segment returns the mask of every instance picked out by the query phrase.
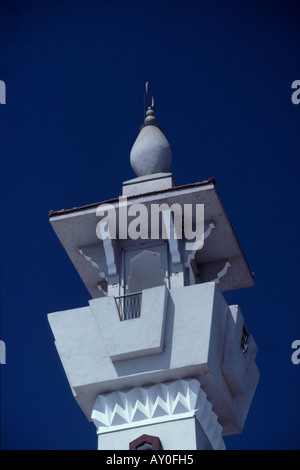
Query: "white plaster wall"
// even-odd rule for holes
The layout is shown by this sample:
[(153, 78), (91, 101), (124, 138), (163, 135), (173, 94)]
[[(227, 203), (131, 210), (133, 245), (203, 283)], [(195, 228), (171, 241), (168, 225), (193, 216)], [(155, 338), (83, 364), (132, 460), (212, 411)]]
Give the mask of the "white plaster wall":
[(164, 450), (211, 450), (211, 447), (199, 424), (194, 417), (185, 419), (138, 427), (121, 431), (102, 434), (98, 435), (98, 450), (129, 450), (129, 443), (144, 434), (156, 436), (160, 438)]
[(71, 386), (74, 388), (80, 384), (91, 384), (99, 381), (100, 377), (104, 381), (111, 379), (111, 361), (105, 347), (102, 337), (91, 310), (89, 306), (81, 308), (52, 313), (48, 317), (55, 339), (55, 343), (57, 348), (63, 365)]
[(113, 362), (140, 357), (147, 355), (152, 355), (163, 352), (166, 310), (168, 293), (167, 289), (164, 285), (153, 289), (145, 289), (142, 294), (140, 317), (125, 321), (120, 321), (119, 315), (116, 303), (114, 297), (109, 297), (98, 299), (94, 299), (89, 302), (94, 316), (105, 343), (108, 354)]
[(123, 187), (122, 196), (129, 196), (143, 194), (153, 191), (160, 191), (171, 188), (175, 184), (171, 173), (156, 173), (156, 174), (141, 176), (125, 182), (123, 182)]
[[(55, 338), (57, 347), (68, 378), (77, 400), (89, 419), (97, 394), (120, 390), (194, 376), (199, 380), (223, 427), (224, 435), (241, 432), (258, 380), (259, 374), (254, 361), (256, 350), (255, 342), (249, 345), (248, 359), (239, 361), (235, 371), (243, 392), (243, 396), (234, 396), (222, 372), (222, 363), (226, 342), (234, 337), (237, 342), (237, 354), (243, 354), (239, 347), (239, 339), (234, 335), (229, 338), (227, 334), (227, 322), (231, 312), (223, 296), (214, 282), (180, 288), (169, 289), (164, 332), (164, 336), (161, 342), (163, 352), (146, 356), (138, 354), (137, 343), (128, 334), (126, 322), (119, 322), (117, 331), (109, 331), (116, 343), (125, 337), (128, 342), (127, 354), (132, 343), (133, 358), (113, 361), (105, 344), (109, 338), (103, 338), (105, 332), (96, 321), (91, 308), (87, 307), (50, 314), (48, 318)], [(147, 315), (151, 316), (155, 305), (156, 289), (163, 289), (159, 287), (147, 290), (148, 295), (147, 306)], [(104, 315), (109, 319), (112, 313), (107, 299)]]

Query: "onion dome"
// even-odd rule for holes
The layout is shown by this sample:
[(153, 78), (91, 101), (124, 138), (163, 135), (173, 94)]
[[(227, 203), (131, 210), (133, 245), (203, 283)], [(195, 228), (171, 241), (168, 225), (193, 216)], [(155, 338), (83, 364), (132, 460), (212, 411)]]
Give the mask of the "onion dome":
[(172, 153), (171, 148), (166, 138), (163, 133), (160, 125), (156, 121), (154, 113), (154, 100), (152, 95), (151, 103), (148, 92), (148, 81), (146, 84), (146, 92), (148, 103), (148, 108), (143, 126), (141, 126), (139, 134), (131, 150), (130, 157), (130, 162), (133, 169), (137, 176), (143, 176), (158, 173), (168, 173), (172, 160)]

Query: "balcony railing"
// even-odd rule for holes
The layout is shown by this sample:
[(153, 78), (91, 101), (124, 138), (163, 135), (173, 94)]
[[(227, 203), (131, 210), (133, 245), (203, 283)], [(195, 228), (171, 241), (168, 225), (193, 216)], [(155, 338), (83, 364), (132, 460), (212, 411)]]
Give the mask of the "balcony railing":
[(245, 356), (246, 356), (248, 348), (249, 336), (249, 334), (245, 326), (243, 326), (241, 342), (241, 348), (244, 355)]
[(142, 296), (142, 292), (137, 292), (139, 293), (134, 293), (121, 296), (115, 298), (119, 313), (120, 319), (122, 321), (128, 320), (140, 317), (141, 305)]

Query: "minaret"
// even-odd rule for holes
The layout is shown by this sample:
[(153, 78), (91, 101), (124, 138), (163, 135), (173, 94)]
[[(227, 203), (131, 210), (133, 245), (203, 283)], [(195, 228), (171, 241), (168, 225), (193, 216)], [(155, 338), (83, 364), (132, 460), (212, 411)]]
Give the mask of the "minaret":
[(223, 436), (241, 433), (259, 378), (259, 373), (255, 361), (257, 346), (247, 330), (239, 306), (227, 304), (222, 292), (253, 286), (253, 276), (218, 193), (214, 179), (178, 186), (169, 172), (172, 159), (172, 150), (154, 115), (154, 99), (150, 99), (146, 83), (148, 106), (145, 121), (131, 150), (130, 163), (137, 177), (123, 183), (122, 197), (73, 209), (49, 212), (51, 224), (92, 298), (85, 307), (51, 313), (48, 317), (60, 358), (74, 396), (85, 415), (96, 426), (99, 450), (157, 449), (172, 450), (225, 449)]

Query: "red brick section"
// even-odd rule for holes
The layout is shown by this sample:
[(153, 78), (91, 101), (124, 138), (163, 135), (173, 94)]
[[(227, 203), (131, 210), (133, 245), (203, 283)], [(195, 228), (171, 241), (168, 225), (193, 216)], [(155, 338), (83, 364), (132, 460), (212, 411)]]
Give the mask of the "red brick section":
[(152, 450), (161, 450), (162, 448), (161, 442), (159, 438), (154, 436), (144, 434), (140, 436), (140, 437), (129, 443), (129, 450), (137, 450), (137, 448), (146, 443), (150, 444), (152, 446)]

